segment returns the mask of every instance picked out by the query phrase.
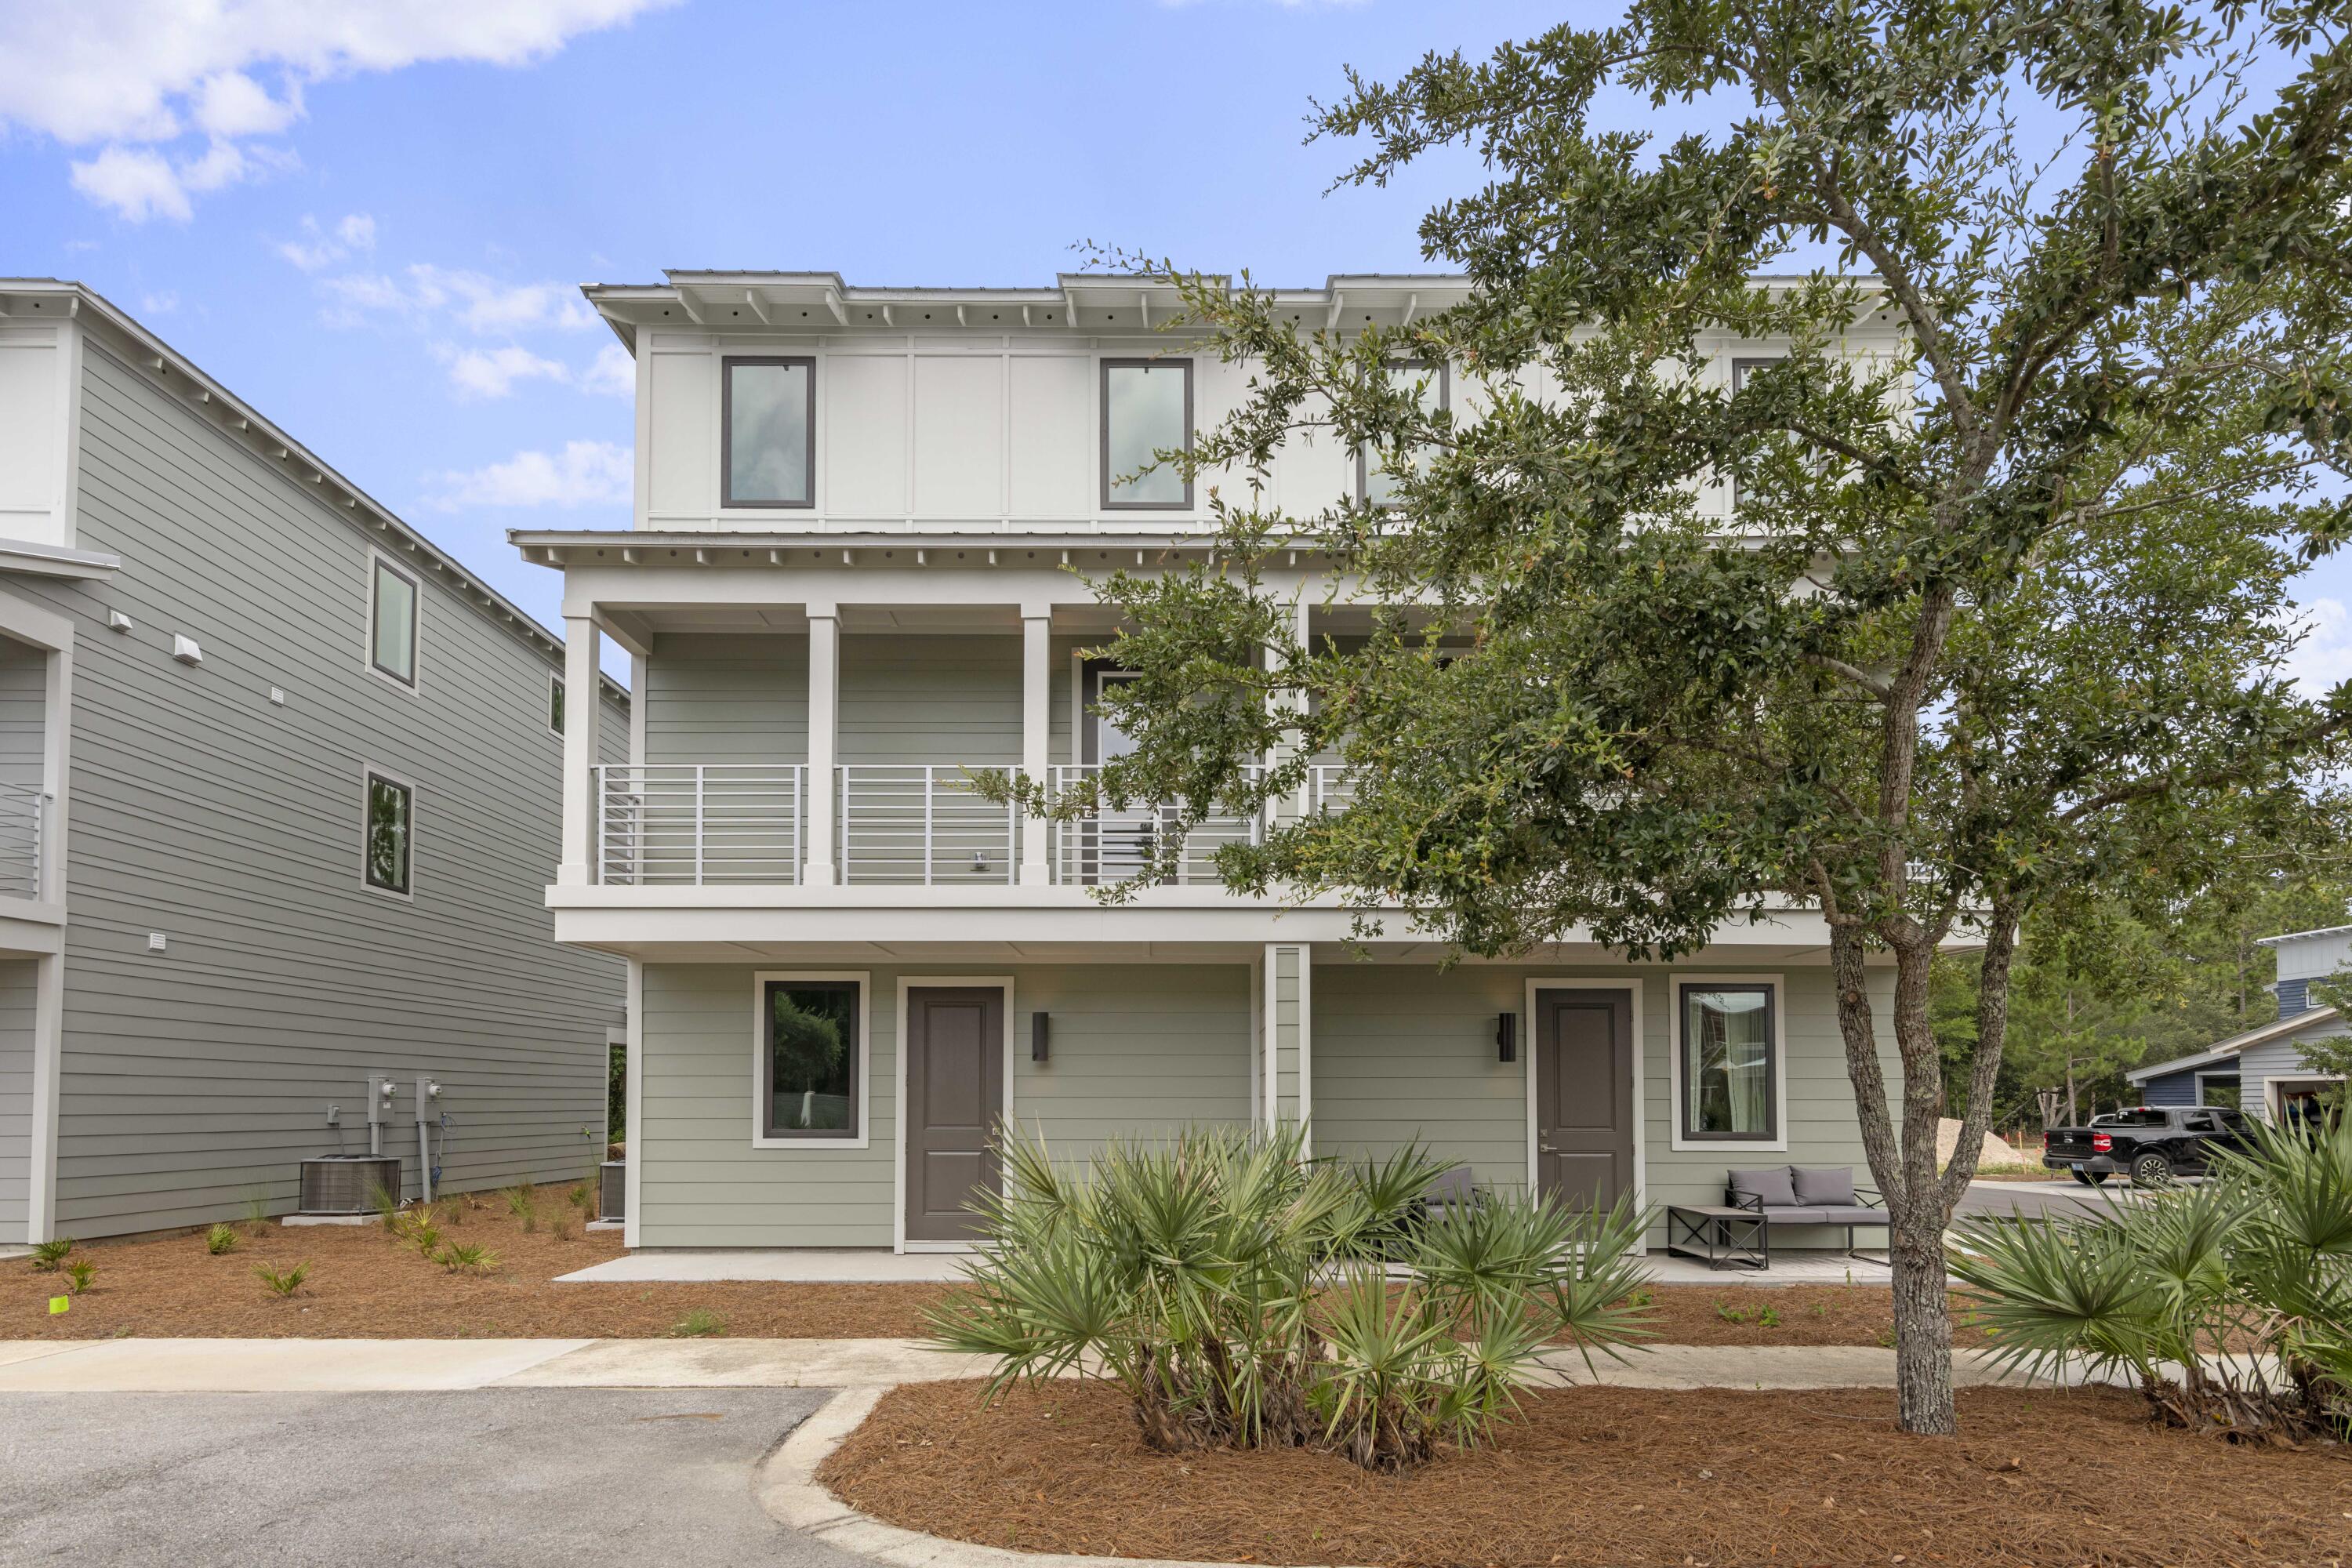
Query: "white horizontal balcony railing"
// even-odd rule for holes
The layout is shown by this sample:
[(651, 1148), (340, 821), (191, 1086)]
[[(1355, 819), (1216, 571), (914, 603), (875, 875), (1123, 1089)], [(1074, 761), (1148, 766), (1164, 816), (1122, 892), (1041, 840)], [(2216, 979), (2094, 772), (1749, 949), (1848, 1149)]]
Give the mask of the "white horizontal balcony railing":
[(1344, 810), (1352, 802), (1353, 785), (1344, 766), (1331, 764), (1315, 764), (1309, 768), (1307, 790), (1307, 808), (1309, 814), (1326, 810)]
[[(1133, 805), (1119, 808), (1104, 808), (1082, 817), (1053, 821), (1050, 858), (1055, 882), (1075, 885), (1105, 885), (1129, 880), (1148, 868), (1165, 835), (1173, 831), (1179, 812), (1172, 806)], [(1171, 879), (1179, 885), (1216, 884), (1215, 853), (1226, 844), (1262, 842), (1263, 816), (1255, 811), (1234, 811), (1202, 817), (1187, 837)], [(1096, 764), (1056, 766), (1051, 770), (1051, 786), (1055, 799), (1084, 787), (1100, 771)]]
[(837, 768), (837, 862), (845, 883), (933, 886), (1007, 883), (1017, 880), (1018, 807), (987, 801), (973, 785), (972, 775), (990, 764), (849, 764)]
[(795, 764), (667, 763), (599, 766), (599, 880), (611, 885), (687, 885), (798, 882), (804, 856), (804, 767)]
[(30, 899), (39, 897), (46, 794), (37, 789), (12, 784), (0, 784), (0, 894)]

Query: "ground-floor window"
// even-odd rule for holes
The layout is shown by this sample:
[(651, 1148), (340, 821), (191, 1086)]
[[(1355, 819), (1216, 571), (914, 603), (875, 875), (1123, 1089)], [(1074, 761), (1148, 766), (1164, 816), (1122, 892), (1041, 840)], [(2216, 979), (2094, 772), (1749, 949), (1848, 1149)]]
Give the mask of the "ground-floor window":
[(1770, 1140), (1778, 1137), (1775, 1053), (1777, 1049), (1774, 988), (1768, 984), (1684, 984), (1679, 990), (1680, 1025), (1681, 1133), (1685, 1139)]
[(782, 978), (763, 982), (762, 1136), (779, 1139), (842, 1139), (855, 1136), (859, 1127), (860, 988), (855, 980)]

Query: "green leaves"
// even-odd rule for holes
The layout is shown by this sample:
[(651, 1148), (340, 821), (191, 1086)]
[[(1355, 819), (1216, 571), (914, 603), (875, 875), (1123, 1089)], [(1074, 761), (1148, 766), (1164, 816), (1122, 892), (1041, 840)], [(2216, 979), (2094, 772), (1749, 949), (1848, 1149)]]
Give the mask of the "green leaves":
[(1167, 1143), (1110, 1143), (1082, 1173), (1056, 1167), (1035, 1139), (1007, 1140), (1003, 1195), (983, 1202), (987, 1245), (967, 1267), (972, 1288), (929, 1318), (940, 1347), (994, 1358), (991, 1394), (1015, 1383), (1076, 1373), (1114, 1381), (1134, 1403), (1146, 1440), (1166, 1448), (1328, 1445), (1378, 1470), (1420, 1463), (1444, 1443), (1475, 1444), (1511, 1412), (1546, 1338), (1565, 1328), (1585, 1347), (1617, 1354), (1642, 1336), (1643, 1310), (1628, 1301), (1645, 1278), (1639, 1248), (1649, 1215), (1629, 1202), (1599, 1217), (1507, 1193), (1424, 1216), (1422, 1199), (1450, 1165), (1410, 1146), (1363, 1168), (1303, 1160), (1303, 1131), (1192, 1128)]

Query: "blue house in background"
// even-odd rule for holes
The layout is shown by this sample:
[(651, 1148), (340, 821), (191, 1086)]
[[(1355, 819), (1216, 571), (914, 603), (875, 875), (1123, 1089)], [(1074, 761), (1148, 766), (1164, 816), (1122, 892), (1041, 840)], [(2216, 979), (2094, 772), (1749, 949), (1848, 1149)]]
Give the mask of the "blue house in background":
[(2141, 1102), (2151, 1106), (2238, 1105), (2249, 1115), (2273, 1121), (2294, 1119), (2310, 1108), (2336, 1076), (2315, 1072), (2302, 1051), (2305, 1045), (2351, 1032), (2335, 1007), (2313, 1004), (2309, 985), (2352, 966), (2352, 924), (2262, 939), (2260, 944), (2277, 950), (2279, 1018), (2194, 1054), (2130, 1070), (2125, 1077), (2139, 1092)]

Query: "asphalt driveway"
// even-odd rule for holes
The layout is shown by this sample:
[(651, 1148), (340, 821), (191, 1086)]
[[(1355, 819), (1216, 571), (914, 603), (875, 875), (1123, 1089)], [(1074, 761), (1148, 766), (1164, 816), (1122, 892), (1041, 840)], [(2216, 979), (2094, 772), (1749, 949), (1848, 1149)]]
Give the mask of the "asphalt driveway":
[(2112, 1205), (2135, 1202), (2136, 1193), (2129, 1181), (2117, 1176), (2098, 1188), (2088, 1187), (2065, 1177), (2051, 1182), (1972, 1182), (1956, 1209), (1958, 1215), (1983, 1215), (2032, 1218), (2104, 1214)]
[(0, 1394), (0, 1563), (184, 1568), (456, 1564), (484, 1568), (509, 1565), (693, 1563), (698, 1568), (848, 1568), (856, 1560), (800, 1537), (767, 1517), (751, 1491), (760, 1459), (828, 1395), (824, 1390), (667, 1390), (488, 1389), (429, 1394)]

